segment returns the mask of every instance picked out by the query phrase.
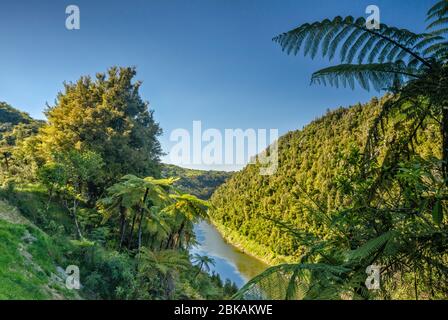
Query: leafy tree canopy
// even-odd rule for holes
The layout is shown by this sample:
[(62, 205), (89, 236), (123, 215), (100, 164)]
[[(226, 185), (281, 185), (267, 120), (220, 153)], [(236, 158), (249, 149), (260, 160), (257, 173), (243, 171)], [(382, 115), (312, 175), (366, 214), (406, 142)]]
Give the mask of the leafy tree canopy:
[(159, 175), (158, 165), (161, 148), (157, 138), (161, 133), (161, 129), (154, 119), (152, 110), (148, 110), (148, 103), (143, 101), (139, 93), (141, 82), (133, 82), (136, 72), (135, 68), (113, 67), (105, 73), (98, 73), (94, 79), (87, 76), (80, 78), (76, 83), (65, 83), (63, 92), (59, 93), (55, 106), (49, 106), (46, 112), (48, 123), (41, 131), (37, 138), (41, 143), (39, 149), (41, 157), (45, 160), (54, 159), (57, 154), (75, 148), (79, 150), (89, 150), (98, 153), (105, 163), (105, 182), (117, 181), (123, 174), (154, 175)]

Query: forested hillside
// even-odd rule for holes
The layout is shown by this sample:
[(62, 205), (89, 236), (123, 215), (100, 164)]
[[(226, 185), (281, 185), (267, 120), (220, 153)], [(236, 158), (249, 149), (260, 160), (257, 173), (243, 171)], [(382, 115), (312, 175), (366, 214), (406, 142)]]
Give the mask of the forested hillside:
[(194, 195), (201, 199), (205, 200), (209, 199), (212, 194), (216, 189), (218, 187), (230, 178), (233, 173), (231, 172), (198, 170), (183, 168), (178, 166), (167, 164), (162, 164), (162, 176), (167, 177), (172, 177), (174, 176), (179, 178), (179, 180), (175, 182), (175, 185), (184, 192)]
[(22, 170), (21, 168), (14, 164), (12, 157), (13, 152), (17, 145), (21, 143), (27, 137), (37, 134), (38, 129), (45, 123), (42, 121), (33, 119), (27, 114), (16, 109), (4, 102), (0, 102), (0, 167), (4, 168), (4, 170), (0, 170), (0, 180), (6, 171), (15, 172)]
[[(329, 236), (330, 231), (320, 218), (321, 211), (329, 214), (347, 201), (344, 197), (342, 187), (345, 179), (349, 179), (352, 170), (351, 166), (362, 151), (373, 120), (380, 110), (380, 106), (388, 98), (375, 99), (364, 105), (356, 105), (349, 108), (339, 108), (314, 121), (301, 130), (290, 132), (279, 139), (279, 168), (273, 176), (261, 176), (257, 165), (249, 165), (241, 171), (235, 174), (213, 194), (211, 200), (213, 207), (211, 215), (215, 223), (232, 242), (243, 245), (248, 251), (267, 261), (293, 260), (303, 255), (307, 248), (303, 243), (297, 240), (297, 236), (283, 228), (279, 224), (308, 232), (323, 237)], [(440, 139), (436, 126), (428, 122), (427, 130), (418, 137), (417, 151), (426, 158), (439, 155), (439, 151), (432, 146)], [(389, 132), (381, 145), (385, 146), (394, 139), (394, 120), (384, 125)]]
[[(196, 242), (193, 225), (207, 216), (208, 203), (174, 186), (180, 169), (172, 170), (162, 180), (160, 160), (161, 148), (158, 140), (161, 130), (146, 102), (139, 95), (140, 82), (132, 80), (136, 74), (135, 68), (112, 67), (105, 73), (98, 73), (95, 78), (86, 76), (73, 83), (65, 83), (63, 91), (58, 94), (55, 104), (44, 111), (48, 121), (35, 121), (29, 116), (4, 103), (0, 104), (0, 299), (226, 299), (236, 292), (235, 284), (207, 272), (214, 260), (204, 255), (190, 256), (189, 249)], [(80, 290), (68, 289), (62, 279), (68, 266), (79, 267)], [(195, 172), (186, 174), (195, 176), (204, 174)]]

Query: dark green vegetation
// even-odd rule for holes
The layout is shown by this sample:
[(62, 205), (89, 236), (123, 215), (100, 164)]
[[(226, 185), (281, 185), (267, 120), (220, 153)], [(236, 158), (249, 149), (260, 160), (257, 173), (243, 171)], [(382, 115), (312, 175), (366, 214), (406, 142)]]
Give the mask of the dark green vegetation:
[[(382, 102), (375, 99), (368, 104), (336, 109), (323, 117), (314, 121), (302, 130), (290, 132), (280, 138), (278, 144), (279, 166), (275, 174), (271, 176), (258, 175), (259, 169), (257, 165), (250, 165), (236, 174), (226, 183), (219, 187), (212, 197), (211, 202), (214, 207), (212, 217), (216, 224), (224, 229), (237, 230), (240, 236), (233, 234), (235, 242), (245, 242), (244, 247), (264, 260), (276, 261), (297, 259), (305, 253), (309, 246), (295, 239), (294, 235), (287, 232), (277, 221), (297, 227), (319, 236), (325, 236), (330, 232), (329, 228), (316, 217), (316, 208), (329, 212), (338, 208), (348, 201), (345, 197), (342, 187), (350, 175), (354, 173), (350, 166), (359, 156), (367, 138), (369, 129), (380, 111)], [(436, 141), (441, 139), (434, 124), (419, 134), (419, 143), (416, 147), (420, 154), (428, 158), (435, 157), (440, 154), (433, 146)], [(390, 123), (389, 128), (390, 140), (394, 132), (394, 123)]]
[[(292, 261), (269, 269), (253, 279), (236, 295), (240, 298), (257, 297), (288, 299), (390, 299), (398, 298), (429, 299), (446, 299), (448, 295), (448, 220), (446, 215), (448, 195), (448, 49), (446, 40), (448, 12), (448, 1), (442, 0), (429, 9), (427, 34), (419, 34), (381, 24), (378, 29), (367, 29), (365, 19), (349, 17), (304, 24), (273, 39), (287, 52), (296, 54), (301, 51), (313, 58), (320, 52), (331, 60), (338, 52), (341, 64), (318, 71), (313, 76), (313, 82), (354, 87), (355, 83), (367, 90), (371, 87), (389, 92), (381, 103), (334, 112), (315, 122), (301, 132), (292, 133), (283, 138), (280, 144), (280, 170), (273, 176), (264, 178), (251, 174), (256, 168), (250, 166), (219, 189), (212, 202), (219, 208), (213, 215), (216, 220), (256, 243), (262, 243), (277, 254), (287, 254)], [(366, 290), (367, 266), (381, 266), (381, 285), (379, 290)], [(223, 211), (232, 212), (230, 217), (224, 215)], [(240, 216), (236, 214), (235, 207), (239, 208)]]
[(179, 179), (173, 184), (184, 192), (195, 196), (204, 200), (208, 200), (217, 187), (221, 185), (231, 177), (233, 173), (221, 171), (208, 171), (189, 169), (167, 164), (162, 164), (162, 177), (178, 177)]
[[(161, 179), (160, 146), (157, 138), (161, 131), (146, 103), (141, 100), (138, 90), (140, 83), (131, 81), (135, 75), (135, 69), (113, 67), (105, 74), (98, 74), (95, 80), (85, 76), (75, 83), (65, 84), (65, 90), (59, 94), (55, 106), (49, 106), (46, 112), (48, 122), (37, 121), (5, 104), (0, 105), (0, 141), (2, 148), (0, 184), (0, 238), (2, 255), (0, 259), (0, 298), (33, 299), (225, 299), (236, 292), (234, 285), (206, 272), (211, 259), (205, 257), (190, 259), (189, 248), (196, 242), (192, 227), (198, 220), (207, 218), (208, 203), (190, 194), (181, 192), (174, 185), (179, 179), (172, 176)], [(65, 287), (64, 270), (68, 265), (77, 265), (80, 270), (81, 291), (70, 290)]]
[(24, 169), (16, 163), (12, 157), (15, 146), (21, 143), (26, 138), (37, 133), (38, 129), (43, 125), (43, 121), (37, 121), (33, 119), (27, 114), (19, 111), (13, 108), (9, 105), (3, 102), (0, 102), (0, 158), (1, 164), (4, 169), (0, 171), (0, 179), (5, 178), (5, 172), (14, 173), (18, 173)]
[[(224, 234), (254, 254), (269, 260), (282, 262), (252, 279), (233, 297), (240, 298), (312, 299), (446, 299), (448, 295), (448, 66), (447, 32), (448, 0), (442, 0), (429, 9), (427, 34), (419, 34), (381, 24), (378, 29), (366, 29), (366, 20), (349, 17), (304, 24), (273, 39), (287, 52), (296, 54), (302, 51), (313, 58), (319, 53), (331, 60), (338, 53), (341, 64), (318, 71), (311, 77), (314, 83), (348, 86), (387, 92), (383, 98), (346, 109), (338, 109), (315, 121), (301, 131), (291, 132), (279, 140), (279, 169), (273, 176), (260, 176), (258, 164), (251, 165), (231, 177), (212, 197), (212, 206), (204, 200), (223, 177), (222, 173), (210, 174), (160, 165), (161, 150), (157, 138), (161, 131), (146, 103), (140, 97), (134, 68), (113, 68), (93, 79), (85, 76), (75, 83), (66, 84), (55, 103), (46, 110), (48, 123), (36, 122), (5, 104), (1, 104), (0, 205), (0, 229), (2, 256), (0, 260), (0, 298), (188, 299), (195, 298), (227, 298), (235, 292), (234, 286), (206, 273), (214, 260), (200, 256), (189, 257), (188, 250), (194, 241), (193, 224), (207, 217), (207, 209), (212, 208), (212, 218)], [(82, 289), (79, 296), (63, 287), (55, 275), (59, 268), (71, 264), (80, 266)], [(366, 268), (377, 265), (381, 271), (380, 290), (366, 290)]]
[(58, 253), (60, 249), (56, 243), (48, 236), (25, 219), (12, 207), (0, 201), (0, 236), (2, 240), (0, 244), (1, 257), (0, 258), (0, 299), (74, 299), (79, 298), (76, 292), (72, 291), (66, 289), (63, 280), (54, 267), (57, 262), (64, 263), (63, 259)]

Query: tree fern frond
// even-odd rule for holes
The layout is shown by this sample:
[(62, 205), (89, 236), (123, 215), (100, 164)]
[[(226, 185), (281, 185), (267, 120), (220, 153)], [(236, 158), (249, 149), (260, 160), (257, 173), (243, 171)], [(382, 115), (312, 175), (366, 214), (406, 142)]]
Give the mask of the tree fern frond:
[(310, 55), (313, 60), (317, 54), (321, 40), (322, 39), (327, 36), (328, 33), (332, 30), (331, 25), (331, 21), (327, 19), (322, 22), (322, 24), (327, 27), (320, 28), (322, 29), (317, 33), (315, 37), (311, 48), (310, 49)]
[(311, 24), (305, 24), (288, 32), (281, 34), (273, 39), (275, 42), (279, 43), (283, 50), (297, 54), (304, 46), (304, 55), (310, 55), (313, 59), (321, 46), (322, 56), (332, 60), (339, 49), (342, 63), (350, 63), (354, 60), (362, 61), (368, 54), (371, 63), (376, 61), (383, 62), (394, 62), (394, 58), (399, 55), (402, 59), (406, 58), (419, 60), (430, 68), (430, 63), (420, 56), (419, 52), (412, 49), (412, 47), (416, 43), (427, 36), (413, 33), (408, 30), (395, 28), (382, 24), (379, 30), (371, 30), (366, 27), (366, 20), (362, 18), (355, 19), (349, 16), (345, 18), (337, 17), (332, 20), (325, 20)]
[(252, 279), (237, 292), (232, 299), (255, 299), (262, 300), (266, 299), (275, 300), (282, 300), (286, 298), (291, 299), (301, 299), (306, 295), (309, 284), (309, 277), (310, 271), (322, 278), (322, 283), (328, 283), (332, 281), (338, 280), (341, 275), (350, 270), (341, 266), (335, 266), (319, 263), (314, 264), (283, 264), (269, 268)]
[(327, 55), (330, 44), (332, 40), (341, 30), (341, 29), (345, 27), (343, 23), (343, 18), (339, 16), (335, 18), (332, 20), (329, 30), (324, 38), (322, 42), (322, 57), (328, 56)]
[(388, 88), (392, 86), (394, 79), (389, 75), (397, 73), (402, 81), (406, 78), (419, 77), (415, 70), (408, 68), (401, 63), (386, 63), (384, 64), (347, 64), (335, 66), (323, 69), (313, 74), (312, 79), (312, 83), (324, 84), (325, 86), (327, 83), (338, 88), (341, 80), (343, 86), (347, 87), (347, 82), (351, 89), (354, 89), (354, 80), (357, 80), (364, 89), (369, 90), (371, 85), (376, 89), (379, 90)]
[(369, 52), (373, 52), (373, 47), (376, 43), (377, 46), (379, 44), (376, 38), (372, 37), (371, 36), (367, 42), (366, 42), (364, 46), (360, 51), (358, 55), (358, 64), (360, 64), (364, 61), (367, 56), (367, 55)]
[(435, 29), (436, 27), (445, 26), (448, 24), (448, 17), (443, 17), (445, 18), (440, 18), (434, 21), (427, 26), (427, 30)]
[(441, 36), (448, 33), (448, 28), (440, 28), (442, 29), (435, 30), (431, 32), (431, 35), (437, 36)]
[[(322, 32), (324, 33), (328, 30), (325, 27), (326, 23), (323, 23), (323, 28), (318, 28), (312, 27), (304, 47), (304, 55), (307, 56), (310, 52), (313, 47), (318, 46), (319, 42), (318, 34)], [(313, 58), (315, 54), (311, 53), (311, 57)]]
[(439, 18), (447, 15), (448, 13), (448, 1), (446, 0), (441, 0), (431, 7), (427, 13), (427, 21), (429, 21), (435, 18)]
[(448, 30), (447, 26), (448, 26), (448, 0), (443, 0), (438, 2), (428, 11), (427, 18), (428, 23), (427, 30), (431, 32), (432, 35), (436, 36), (440, 36), (446, 34)]
[(363, 52), (359, 52), (359, 50), (362, 46), (362, 50), (365, 50), (371, 48), (371, 46), (375, 43), (375, 39), (371, 37), (368, 33), (363, 33), (358, 39), (352, 46), (349, 51), (345, 60), (348, 63), (352, 63), (357, 53), (358, 53), (358, 60), (361, 64), (364, 56), (365, 58), (365, 53), (363, 57)]
[(448, 42), (444, 41), (446, 42), (441, 42), (434, 44), (430, 46), (424, 50), (425, 55), (430, 55), (440, 50), (447, 50), (448, 52)]
[(385, 46), (383, 47), (383, 51), (382, 49), (378, 56), (378, 61), (379, 63), (383, 63), (388, 60), (386, 59), (388, 56), (390, 52), (393, 48), (395, 48), (394, 44), (391, 42), (390, 42)]
[[(358, 29), (356, 27), (344, 42), (340, 50), (340, 60), (342, 61), (346, 61), (347, 53), (351, 47), (355, 46), (357, 42), (357, 39), (361, 38), (361, 36), (366, 33), (362, 31), (364, 30)], [(357, 49), (359, 49), (359, 45)]]
[(431, 34), (431, 35), (426, 37), (417, 43), (413, 48), (414, 50), (418, 50), (418, 51), (428, 46), (440, 41), (444, 40), (444, 37), (443, 37), (436, 35)]
[(360, 247), (348, 253), (347, 257), (349, 261), (353, 261), (355, 262), (364, 260), (370, 257), (374, 254), (381, 248), (385, 246), (393, 237), (396, 234), (392, 231), (389, 231), (369, 241)]
[(333, 59), (337, 50), (339, 43), (349, 34), (352, 29), (350, 26), (345, 26), (335, 37), (330, 43), (328, 54), (328, 59), (331, 60)]

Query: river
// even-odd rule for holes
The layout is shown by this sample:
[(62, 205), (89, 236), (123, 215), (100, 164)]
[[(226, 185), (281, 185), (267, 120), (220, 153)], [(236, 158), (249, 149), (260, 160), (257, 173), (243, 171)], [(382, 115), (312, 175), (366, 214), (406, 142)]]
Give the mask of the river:
[(219, 274), (222, 280), (230, 279), (233, 282), (240, 288), (249, 280), (263, 271), (269, 266), (257, 259), (242, 252), (234, 246), (226, 242), (214, 226), (205, 221), (202, 221), (194, 226), (194, 231), (199, 244), (191, 249), (192, 254), (197, 253), (211, 257), (215, 260), (215, 266), (210, 266), (212, 271)]

